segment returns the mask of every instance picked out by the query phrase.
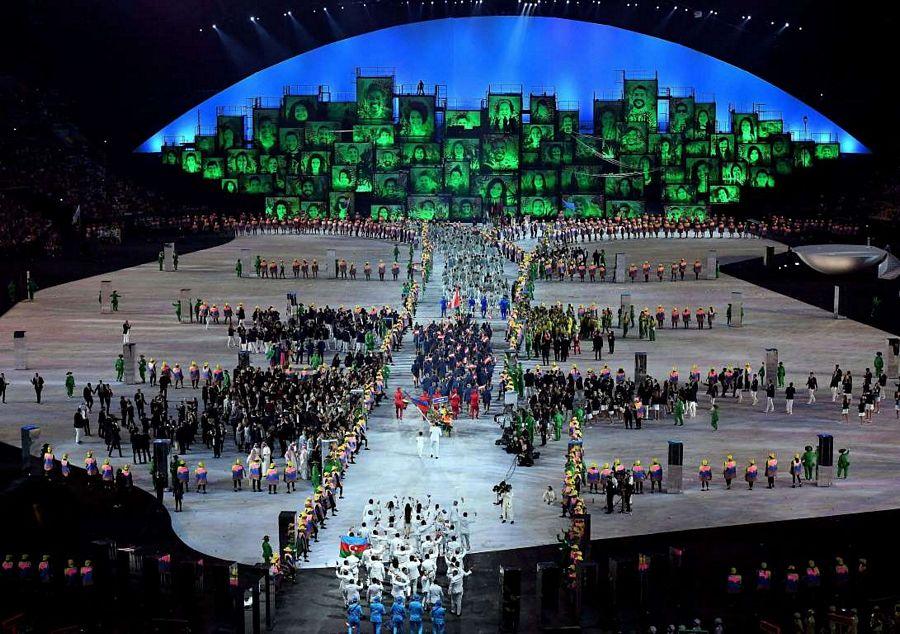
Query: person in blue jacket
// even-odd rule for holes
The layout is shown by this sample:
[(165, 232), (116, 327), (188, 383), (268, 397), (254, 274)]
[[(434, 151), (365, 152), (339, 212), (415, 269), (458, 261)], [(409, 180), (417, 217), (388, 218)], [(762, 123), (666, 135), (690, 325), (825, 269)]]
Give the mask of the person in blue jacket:
[(431, 608), (432, 634), (444, 634), (445, 628), (445, 610), (442, 606), (441, 601), (438, 597), (434, 602)]
[(380, 596), (376, 595), (372, 599), (370, 603), (370, 620), (373, 630), (373, 634), (380, 634), (382, 625), (385, 608), (381, 601)]
[(424, 607), (419, 595), (415, 594), (408, 605), (410, 628), (410, 634), (422, 634)]
[(362, 613), (362, 609), (356, 597), (352, 597), (347, 609), (347, 618), (348, 634), (360, 634), (360, 624)]
[(391, 608), (391, 614), (392, 634), (403, 634), (404, 630), (406, 611), (402, 594), (396, 598)]

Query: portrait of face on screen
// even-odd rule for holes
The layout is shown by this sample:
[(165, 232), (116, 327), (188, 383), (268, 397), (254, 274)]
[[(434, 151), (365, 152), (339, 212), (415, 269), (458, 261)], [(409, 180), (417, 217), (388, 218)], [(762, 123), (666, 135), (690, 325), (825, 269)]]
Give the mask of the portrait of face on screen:
[(394, 201), (402, 201), (406, 198), (408, 186), (407, 181), (407, 173), (403, 172), (395, 172), (393, 173), (379, 173), (375, 175), (375, 187), (374, 194), (380, 199)]
[(716, 105), (712, 102), (698, 103), (694, 104), (694, 113), (693, 128), (690, 132), (694, 138), (704, 138), (716, 132)]
[(278, 146), (281, 152), (288, 155), (295, 155), (302, 150), (304, 129), (302, 128), (280, 128), (278, 133), (279, 135), (279, 141)]
[(444, 162), (444, 186), (446, 191), (456, 196), (467, 195), (470, 190), (470, 168), (468, 163), (464, 161), (454, 162)]
[[(431, 143), (403, 142), (400, 147), (401, 155), (401, 164), (404, 166), (429, 165), (439, 165), (441, 156), (439, 143)], [(477, 143), (477, 139), (472, 140)]]
[(346, 219), (353, 216), (354, 210), (355, 194), (351, 192), (331, 192), (329, 195), (329, 217), (335, 219)]
[(758, 117), (756, 113), (745, 113), (731, 112), (732, 132), (736, 139), (737, 143), (755, 143), (758, 139)]
[(400, 151), (396, 148), (376, 148), (375, 153), (375, 166), (377, 171), (382, 171), (389, 172), (394, 170), (401, 164)]
[(483, 165), (489, 169), (496, 171), (504, 171), (515, 170), (519, 168), (519, 138), (511, 135), (485, 135), (483, 139), (482, 148)]
[(736, 185), (719, 185), (710, 187), (709, 202), (714, 205), (736, 203), (740, 201), (740, 187)]
[(450, 205), (448, 197), (438, 196), (409, 196), (407, 199), (407, 205), (409, 218), (421, 220), (445, 220), (449, 218), (449, 209)]
[(435, 96), (424, 96), (402, 95), (398, 98), (400, 119), (399, 132), (399, 137), (408, 139), (431, 140), (435, 133)]
[(560, 135), (571, 135), (579, 132), (579, 112), (576, 110), (560, 110), (558, 113), (558, 130)]
[(543, 140), (554, 140), (554, 129), (552, 125), (543, 125), (530, 123), (523, 125), (522, 145), (523, 151), (538, 151)]
[(395, 221), (402, 220), (406, 216), (404, 204), (373, 204), (370, 208), (370, 216), (373, 220), (386, 221)]
[(521, 198), (520, 209), (522, 214), (536, 218), (549, 218), (558, 216), (558, 204), (555, 197), (533, 196), (524, 196)]
[(327, 203), (315, 201), (300, 201), (300, 214), (302, 218), (317, 219), (327, 218)]
[(201, 153), (195, 150), (186, 150), (182, 152), (181, 161), (181, 166), (183, 171), (189, 174), (195, 174), (200, 172), (201, 164)]
[(554, 96), (540, 95), (532, 95), (530, 97), (530, 122), (533, 124), (546, 124), (553, 125), (556, 120), (556, 99)]
[(225, 173), (224, 166), (224, 159), (219, 157), (209, 157), (203, 159), (202, 166), (203, 178), (209, 180), (219, 179), (223, 178)]
[(235, 148), (241, 147), (244, 142), (244, 120), (243, 116), (233, 115), (217, 115), (217, 141), (218, 151), (223, 152)]
[(471, 196), (465, 197), (460, 197), (454, 196), (451, 200), (450, 205), (449, 220), (468, 221), (482, 219), (482, 202), (480, 197)]
[(742, 161), (737, 161), (733, 162), (725, 162), (721, 164), (721, 180), (723, 184), (743, 186), (745, 184), (748, 171), (746, 163)]
[(300, 156), (301, 173), (308, 176), (317, 176), (330, 174), (331, 164), (331, 156), (330, 152), (318, 151), (303, 151)]
[(316, 95), (285, 95), (282, 100), (281, 116), (285, 126), (292, 127), (305, 124), (308, 121), (318, 119), (318, 113), (319, 103)]
[(300, 216), (300, 201), (297, 197), (289, 196), (281, 197), (266, 197), (265, 202), (265, 213), (267, 217), (274, 218), (281, 220), (294, 218)]
[(685, 97), (681, 98), (673, 97), (669, 101), (669, 122), (668, 131), (671, 133), (684, 133), (692, 126), (694, 118), (694, 97)]
[(482, 123), (482, 114), (481, 110), (473, 109), (448, 109), (445, 113), (445, 136), (452, 137), (456, 135), (461, 135), (466, 136), (470, 134), (475, 134), (480, 130)]
[(594, 100), (594, 134), (601, 137), (605, 141), (613, 141), (618, 139), (618, 124), (624, 122), (624, 103), (620, 100)]
[(340, 123), (333, 121), (311, 122), (306, 125), (306, 143), (308, 147), (319, 149), (330, 149), (331, 145), (335, 142), (337, 136), (337, 132), (340, 128)]
[(392, 106), (393, 94), (393, 77), (357, 77), (356, 89), (357, 103), (357, 115), (359, 120), (367, 122), (387, 121), (391, 119), (393, 112)]
[(336, 142), (333, 147), (334, 161), (336, 165), (351, 165), (370, 164), (372, 160), (372, 152), (373, 148), (370, 143), (344, 142)]
[(625, 106), (625, 122), (640, 122), (645, 124), (650, 131), (656, 131), (658, 123), (657, 107), (658, 80), (639, 80), (625, 79), (624, 84)]
[(270, 153), (276, 149), (278, 140), (278, 130), (279, 110), (272, 108), (253, 108), (253, 125), (254, 143), (259, 150), (264, 153)]
[(489, 94), (488, 99), (488, 117), (489, 127), (492, 132), (509, 133), (514, 133), (518, 132), (520, 126), (522, 106), (522, 96), (514, 94)]

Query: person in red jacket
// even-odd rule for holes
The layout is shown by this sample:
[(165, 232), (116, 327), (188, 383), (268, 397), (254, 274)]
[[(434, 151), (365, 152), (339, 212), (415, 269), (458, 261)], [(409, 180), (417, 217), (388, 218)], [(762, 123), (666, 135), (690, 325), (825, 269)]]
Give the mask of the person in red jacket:
[(402, 420), (405, 406), (404, 398), (400, 387), (397, 387), (394, 394), (394, 401), (396, 417), (397, 420)]
[(480, 396), (477, 388), (471, 391), (470, 401), (469, 408), (470, 417), (474, 419), (479, 418), (479, 400)]

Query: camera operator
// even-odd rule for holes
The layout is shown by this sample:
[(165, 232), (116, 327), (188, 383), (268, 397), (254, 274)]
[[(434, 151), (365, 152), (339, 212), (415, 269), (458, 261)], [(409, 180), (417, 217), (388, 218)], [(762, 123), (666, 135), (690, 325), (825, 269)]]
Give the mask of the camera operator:
[(624, 472), (620, 486), (620, 495), (622, 499), (622, 505), (621, 512), (630, 514), (632, 511), (631, 502), (635, 487), (633, 474), (631, 470)]
[(614, 511), (614, 501), (620, 485), (618, 477), (614, 476), (609, 478), (606, 488), (607, 503), (606, 508), (606, 514), (612, 514)]
[(512, 485), (503, 480), (501, 483), (493, 487), (492, 490), (496, 495), (498, 499), (493, 504), (501, 506), (501, 513), (500, 517), (503, 523), (509, 522), (510, 524), (514, 524), (513, 499)]

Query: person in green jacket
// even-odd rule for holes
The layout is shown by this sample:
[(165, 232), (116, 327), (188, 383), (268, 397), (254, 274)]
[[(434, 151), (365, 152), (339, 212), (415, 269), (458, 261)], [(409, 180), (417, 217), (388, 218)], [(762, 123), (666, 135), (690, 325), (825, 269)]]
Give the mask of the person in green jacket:
[(366, 350), (368, 352), (373, 352), (375, 343), (375, 338), (373, 332), (371, 331), (367, 331), (364, 338)]
[(262, 543), (262, 550), (263, 560), (266, 565), (270, 564), (273, 554), (273, 550), (269, 540), (270, 540), (269, 535), (264, 535)]
[(65, 386), (68, 398), (72, 398), (74, 394), (75, 384), (75, 380), (73, 375), (71, 371), (67, 371), (65, 381)]
[(163, 271), (164, 255), (164, 251), (160, 251), (158, 255), (158, 263), (159, 271)]
[(785, 382), (786, 370), (784, 366), (782, 361), (779, 361), (776, 372), (777, 380), (777, 385), (780, 389), (785, 387)]
[(119, 354), (115, 362), (115, 369), (117, 378), (116, 380), (120, 382), (123, 381), (124, 375), (125, 363), (123, 354)]
[(172, 305), (174, 307), (177, 320), (180, 322), (182, 321), (182, 307), (180, 299), (179, 301), (173, 302)]
[(239, 258), (236, 263), (235, 268), (236, 276), (239, 278), (243, 277), (242, 276), (242, 262)]
[(675, 402), (673, 413), (675, 421), (674, 426), (684, 426), (684, 415), (685, 407), (683, 399), (679, 395)]
[(178, 262), (179, 258), (178, 253), (173, 251), (173, 268), (176, 272), (178, 269)]
[(27, 284), (27, 290), (28, 296), (30, 301), (34, 301), (34, 296), (39, 287), (36, 283), (33, 278), (29, 278)]
[(884, 359), (882, 355), (882, 352), (878, 351), (873, 361), (873, 363), (875, 370), (875, 377), (876, 381), (881, 375), (884, 367)]
[(395, 245), (393, 251), (393, 258), (394, 262), (398, 262), (399, 260), (399, 253), (400, 255), (399, 245), (395, 243)]
[(759, 386), (766, 386), (765, 378), (766, 372), (765, 364), (761, 364), (757, 374), (759, 378)]
[(554, 434), (554, 439), (556, 442), (560, 440), (563, 422), (563, 417), (561, 412), (557, 411), (553, 416)]
[(110, 296), (110, 301), (113, 312), (117, 312), (119, 307), (119, 302), (120, 296), (117, 290), (113, 290)]
[(322, 361), (321, 355), (316, 351), (310, 359), (310, 365), (313, 369), (317, 368), (321, 365)]
[(714, 431), (718, 429), (718, 425), (720, 417), (719, 412), (718, 405), (712, 405), (710, 412), (710, 424)]
[(322, 480), (320, 468), (318, 462), (315, 462), (311, 469), (311, 473), (310, 477), (313, 487), (314, 491), (318, 489), (321, 485)]
[(146, 379), (147, 361), (144, 355), (140, 355), (138, 363), (138, 370), (141, 382), (141, 383), (145, 383)]
[(839, 451), (839, 455), (837, 467), (837, 479), (847, 479), (850, 464), (849, 449), (847, 448), (841, 448)]
[(807, 445), (801, 459), (804, 470), (804, 478), (808, 481), (813, 480), (813, 473), (817, 463), (817, 453), (812, 446)]
[(261, 267), (261, 256), (257, 254), (254, 264), (255, 271), (257, 277), (260, 277)]

